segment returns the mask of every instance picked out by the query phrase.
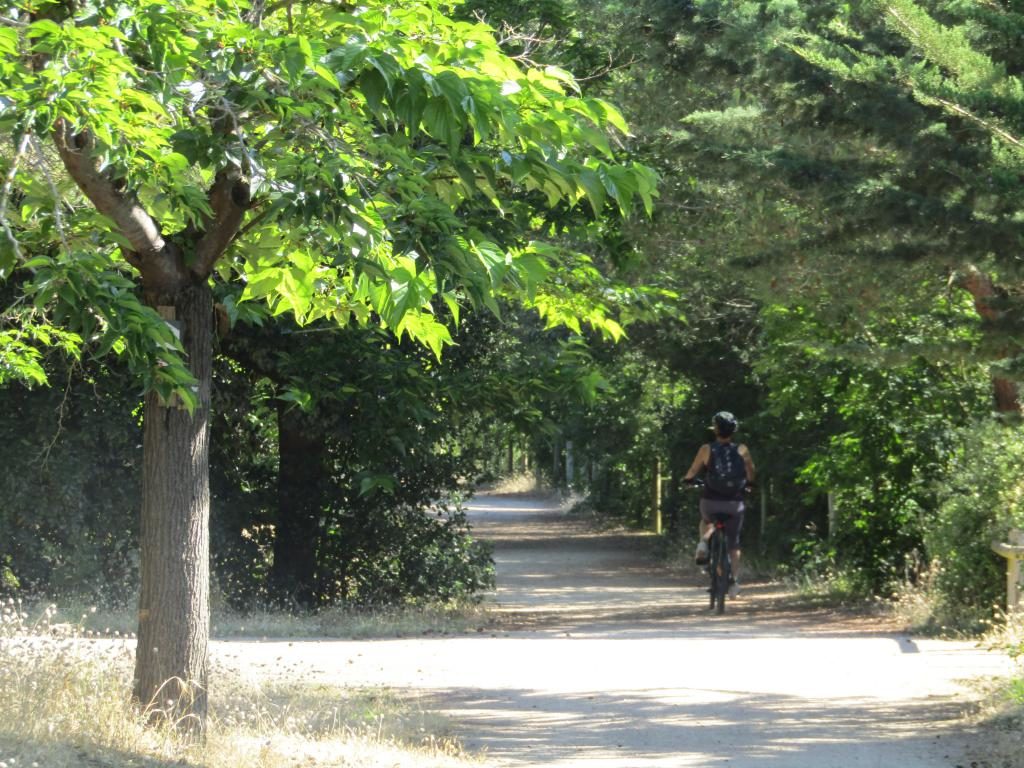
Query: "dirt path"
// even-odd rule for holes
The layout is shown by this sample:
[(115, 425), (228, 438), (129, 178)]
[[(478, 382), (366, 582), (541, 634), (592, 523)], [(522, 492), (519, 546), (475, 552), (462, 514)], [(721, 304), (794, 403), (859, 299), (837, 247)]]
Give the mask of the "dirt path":
[[(738, 768), (852, 768), (866, 766), (911, 768), (960, 765), (966, 736), (959, 718), (972, 697), (963, 680), (1008, 671), (1007, 660), (967, 643), (914, 639), (868, 621), (795, 610), (769, 585), (751, 585), (724, 617), (710, 616), (698, 570), (685, 577), (660, 570), (646, 555), (648, 541), (636, 534), (592, 534), (549, 503), (530, 498), (493, 496), (478, 499), (471, 513), (478, 535), (495, 543), (499, 586), (493, 600), (499, 617), (496, 629), (476, 636), (360, 642), (264, 643), (248, 645), (244, 654), (252, 670), (270, 669), (356, 685), (384, 685), (414, 691), (451, 716), (468, 749), (483, 752), (486, 766), (593, 766), (631, 768), (732, 765)], [(220, 653), (231, 655), (230, 644), (218, 644)]]

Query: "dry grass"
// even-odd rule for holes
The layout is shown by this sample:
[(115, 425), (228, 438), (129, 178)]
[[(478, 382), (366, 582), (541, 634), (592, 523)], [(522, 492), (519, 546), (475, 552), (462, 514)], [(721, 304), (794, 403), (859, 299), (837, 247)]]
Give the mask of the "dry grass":
[(354, 768), (405, 766), (412, 768), (472, 765), (442, 720), (389, 690), (356, 691), (321, 685), (255, 684), (216, 669), (207, 739), (201, 744), (188, 743), (170, 723), (147, 725), (145, 717), (134, 707), (129, 697), (132, 657), (131, 642), (90, 641), (76, 628), (54, 623), (52, 607), (34, 621), (15, 604), (7, 604), (0, 613), (0, 765), (7, 767), (166, 768), (177, 766), (281, 768), (303, 766), (350, 766)]
[(492, 483), (487, 483), (478, 487), (478, 492), (499, 495), (529, 495), (533, 498), (561, 498), (562, 491), (546, 486), (538, 485), (536, 476), (532, 473), (518, 474), (500, 478)]
[(387, 637), (406, 637), (428, 635), (463, 634), (480, 630), (489, 623), (489, 614), (485, 607), (472, 603), (458, 603), (449, 605), (435, 605), (366, 611), (333, 608), (305, 616), (293, 616), (278, 612), (255, 612), (247, 614), (224, 612), (215, 615), (213, 621), (213, 636), (226, 638), (244, 636), (264, 638), (330, 638), (361, 639)]
[(967, 762), (977, 768), (1024, 768), (1024, 615), (1018, 614), (1003, 617), (1001, 621), (996, 622), (983, 641), (993, 651), (1007, 653), (1017, 661), (1017, 673), (1007, 679), (982, 681), (978, 683), (983, 695), (983, 703), (975, 717), (976, 734)]
[[(296, 615), (278, 611), (254, 611), (246, 613), (214, 608), (210, 635), (216, 639), (240, 638), (275, 639), (317, 638), (358, 639), (465, 634), (480, 631), (490, 625), (491, 617), (486, 606), (467, 601), (462, 602), (372, 610), (359, 610), (331, 608), (315, 613)], [(49, 625), (79, 630), (86, 637), (132, 637), (137, 628), (137, 619), (134, 611), (127, 609), (117, 610), (65, 603), (58, 613), (47, 616), (48, 605), (40, 603), (25, 607), (28, 624), (44, 621)]]

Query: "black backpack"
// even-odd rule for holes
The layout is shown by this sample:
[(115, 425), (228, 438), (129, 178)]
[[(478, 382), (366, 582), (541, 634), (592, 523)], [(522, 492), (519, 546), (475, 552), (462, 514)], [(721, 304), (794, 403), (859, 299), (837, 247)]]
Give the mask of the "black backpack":
[(729, 497), (738, 497), (742, 494), (747, 482), (745, 463), (735, 444), (714, 442), (710, 446), (710, 453), (705, 480), (706, 487), (717, 494)]

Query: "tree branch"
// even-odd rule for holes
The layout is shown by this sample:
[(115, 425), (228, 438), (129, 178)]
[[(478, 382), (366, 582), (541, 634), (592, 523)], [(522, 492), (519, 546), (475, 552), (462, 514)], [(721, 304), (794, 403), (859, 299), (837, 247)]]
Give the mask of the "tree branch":
[(984, 129), (1019, 149), (1024, 149), (1024, 142), (995, 123), (987, 120), (965, 108), (953, 102), (934, 96), (923, 94), (924, 98), (932, 100), (949, 111), (973, 121)]
[(27, 152), (32, 137), (30, 133), (26, 133), (19, 144), (0, 192), (0, 225), (10, 243), (16, 257), (20, 262), (23, 258), (19, 243), (7, 219), (7, 209), (13, 187), (19, 168), (20, 161)]
[[(266, 206), (250, 218), (243, 227), (240, 227), (234, 237), (234, 241), (240, 239), (265, 221), (273, 207)], [(250, 206), (252, 210), (260, 207), (259, 203)]]
[(66, 119), (61, 119), (56, 122), (53, 137), (57, 150), (67, 171), (86, 197), (100, 213), (112, 220), (120, 232), (130, 243), (134, 253), (126, 254), (126, 259), (142, 273), (144, 283), (152, 290), (173, 290), (184, 283), (187, 275), (175, 249), (169, 248), (158, 225), (133, 195), (120, 189), (108, 173), (101, 171), (90, 152), (95, 142), (87, 129), (76, 133)]
[(231, 243), (240, 228), (250, 204), (250, 187), (239, 169), (233, 166), (220, 169), (209, 192), (209, 201), (214, 214), (204, 222), (204, 231), (196, 244), (196, 259), (191, 268), (192, 273), (201, 278), (208, 277), (214, 265)]
[(85, 195), (99, 212), (114, 221), (120, 231), (130, 242), (134, 250), (144, 257), (160, 253), (165, 248), (165, 242), (157, 224), (132, 195), (121, 192), (107, 173), (100, 171), (90, 152), (94, 142), (87, 130), (76, 134), (66, 120), (60, 119), (55, 126), (54, 139), (59, 154), (68, 172)]

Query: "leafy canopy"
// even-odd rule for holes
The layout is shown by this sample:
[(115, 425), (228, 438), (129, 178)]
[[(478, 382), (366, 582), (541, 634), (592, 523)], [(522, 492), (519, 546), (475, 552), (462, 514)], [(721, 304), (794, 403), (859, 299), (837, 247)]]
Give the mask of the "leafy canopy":
[[(5, 182), (0, 277), (19, 275), (32, 309), (4, 318), (11, 327), (46, 318), (78, 332), (99, 351), (126, 350), (150, 386), (187, 395), (190, 376), (179, 358), (180, 345), (153, 310), (136, 297), (137, 269), (146, 290), (146, 249), (172, 243), (191, 276), (244, 286), (225, 301), (231, 319), (261, 317), (256, 301), (275, 314), (291, 312), (302, 322), (379, 323), (439, 350), (451, 340), (445, 320), (466, 305), (496, 307), (495, 296), (511, 290), (558, 320), (566, 299), (556, 280), (561, 254), (541, 240), (544, 229), (500, 226), (520, 209), (587, 204), (596, 215), (610, 204), (625, 214), (638, 203), (651, 212), (655, 175), (640, 164), (616, 162), (610, 131), (627, 132), (621, 113), (604, 100), (582, 97), (569, 73), (555, 67), (524, 69), (501, 52), (488, 26), (448, 19), (449, 2), (366, 2), (357, 8), (323, 3), (275, 5), (267, 12), (222, 0), (141, 1), (129, 3), (0, 3), (0, 131), (14, 138), (14, 150), (0, 155)], [(55, 162), (49, 140), (70, 134), (120, 206), (109, 205), (79, 177), (74, 187)], [(215, 194), (226, 173), (247, 183), (246, 215), (215, 254), (209, 241), (224, 221)], [(607, 334), (621, 331), (598, 304), (590, 302), (571, 311)], [(8, 344), (5, 359), (19, 354)]]

